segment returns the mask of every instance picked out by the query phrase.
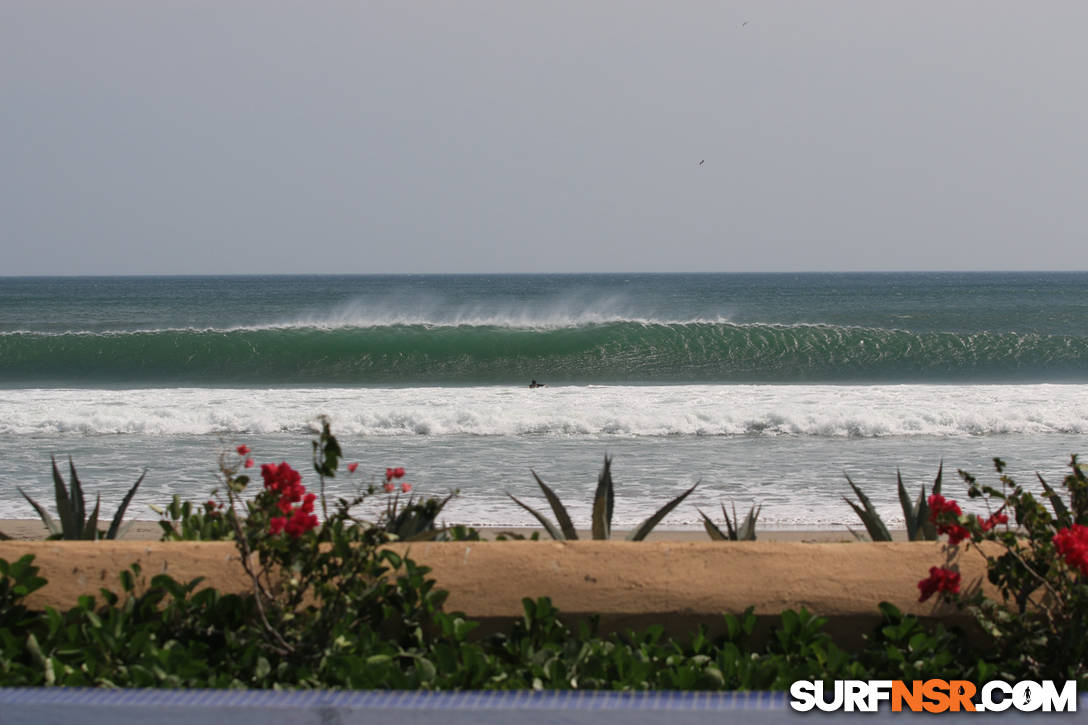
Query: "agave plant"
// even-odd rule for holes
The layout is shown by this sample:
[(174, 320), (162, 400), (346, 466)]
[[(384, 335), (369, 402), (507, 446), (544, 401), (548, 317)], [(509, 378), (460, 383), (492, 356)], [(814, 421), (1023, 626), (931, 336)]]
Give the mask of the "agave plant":
[[(901, 474), (897, 469), (898, 494), (905, 521), (909, 541), (937, 540), (936, 528), (931, 520), (925, 485), (923, 484), (917, 501), (913, 504), (902, 480)], [(845, 501), (852, 507), (862, 521), (872, 541), (892, 541), (892, 536), (869, 499), (847, 475), (847, 481), (858, 498), (858, 502), (854, 502), (844, 497)], [(939, 494), (941, 490), (943, 470), (943, 460), (933, 483), (932, 494)], [(850, 530), (856, 537), (861, 538), (859, 534)]]
[(49, 539), (78, 540), (117, 539), (123, 534), (122, 523), (125, 511), (145, 476), (146, 471), (141, 475), (123, 499), (120, 506), (114, 515), (108, 530), (104, 532), (98, 529), (100, 505), (100, 493), (96, 498), (95, 505), (88, 518), (86, 511), (86, 504), (81, 483), (71, 458), (69, 458), (71, 489), (66, 485), (54, 459), (52, 458), (52, 474), (55, 487), (55, 498), (57, 511), (60, 519), (59, 526), (46, 509), (23, 491), (22, 487), (17, 487), (19, 491), (35, 510), (49, 531)]
[[(611, 457), (605, 456), (603, 467), (599, 475), (592, 511), (591, 533), (593, 540), (608, 540), (611, 536), (611, 526), (614, 504), (614, 492), (611, 474)], [(543, 515), (507, 492), (512, 500), (531, 514), (539, 521), (550, 536), (556, 540), (575, 540), (579, 538), (566, 509), (552, 489), (543, 482), (534, 471), (530, 471), (544, 494), (555, 515), (558, 527)], [(642, 541), (659, 522), (699, 486), (698, 482), (682, 494), (669, 502), (631, 531), (626, 538), (631, 541)]]
[(435, 523), (445, 506), (457, 493), (453, 492), (443, 499), (410, 497), (400, 506), (399, 495), (391, 498), (387, 505), (386, 515), (382, 525), (385, 531), (402, 541), (421, 541), (439, 538), (447, 532), (447, 527), (436, 527)]
[(742, 524), (733, 505), (733, 516), (731, 520), (724, 504), (720, 504), (726, 525), (725, 533), (703, 512), (697, 509), (702, 517), (704, 528), (711, 539), (717, 541), (756, 541), (756, 521), (761, 510), (761, 506), (752, 505)]

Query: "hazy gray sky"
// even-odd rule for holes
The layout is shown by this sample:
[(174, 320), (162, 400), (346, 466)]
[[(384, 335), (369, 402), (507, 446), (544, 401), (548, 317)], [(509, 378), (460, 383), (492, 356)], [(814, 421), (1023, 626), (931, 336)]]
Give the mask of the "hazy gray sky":
[(1088, 2), (907, 2), (839, 1), (751, 2), (391, 0), (387, 2), (7, 0), (0, 2), (0, 274), (262, 273), (266, 272), (717, 271), (1003, 269), (1088, 269)]

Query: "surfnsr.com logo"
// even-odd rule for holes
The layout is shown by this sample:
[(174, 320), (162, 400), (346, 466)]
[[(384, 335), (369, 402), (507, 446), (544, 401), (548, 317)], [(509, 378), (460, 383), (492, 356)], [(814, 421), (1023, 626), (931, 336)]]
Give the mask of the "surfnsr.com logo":
[(816, 709), (822, 711), (877, 712), (884, 703), (889, 703), (891, 712), (997, 712), (1012, 709), (1024, 712), (1075, 712), (1077, 708), (1076, 681), (1066, 681), (1060, 686), (1050, 679), (1039, 682), (1026, 680), (1014, 683), (991, 681), (980, 686), (965, 680), (928, 679), (908, 682), (899, 680), (835, 680), (830, 688), (821, 681), (795, 681), (790, 688), (791, 706), (795, 711), (806, 712)]

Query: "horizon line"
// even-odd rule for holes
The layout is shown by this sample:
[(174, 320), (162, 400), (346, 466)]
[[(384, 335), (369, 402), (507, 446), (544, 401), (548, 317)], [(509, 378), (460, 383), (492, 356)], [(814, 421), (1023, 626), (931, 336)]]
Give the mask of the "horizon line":
[(905, 269), (901, 270), (817, 270), (739, 271), (549, 271), (518, 272), (500, 271), (476, 272), (261, 272), (240, 274), (204, 273), (106, 273), (0, 274), (0, 279), (97, 278), (246, 278), (269, 277), (472, 277), (489, 276), (621, 276), (625, 275), (654, 276), (686, 275), (699, 276), (730, 275), (734, 276), (813, 275), (872, 275), (927, 274), (949, 275), (958, 274), (1084, 274), (1088, 269), (946, 269), (938, 270)]

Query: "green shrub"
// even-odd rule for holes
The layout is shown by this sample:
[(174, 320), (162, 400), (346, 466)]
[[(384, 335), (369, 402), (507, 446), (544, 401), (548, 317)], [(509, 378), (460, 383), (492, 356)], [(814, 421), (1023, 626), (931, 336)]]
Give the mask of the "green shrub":
[(159, 524), (163, 532), (160, 541), (205, 541), (228, 540), (233, 538), (234, 529), (229, 517), (233, 515), (233, 511), (227, 509), (224, 503), (214, 498), (198, 505), (188, 501), (183, 501), (175, 493), (170, 504), (165, 507), (151, 506), (160, 516)]
[[(611, 538), (611, 528), (614, 505), (614, 491), (611, 473), (611, 457), (605, 456), (603, 468), (599, 475), (592, 511), (591, 532), (593, 540), (606, 540)], [(535, 472), (531, 473), (545, 496), (556, 517), (558, 527), (544, 516), (512, 495), (507, 493), (512, 500), (536, 518), (554, 540), (577, 540), (578, 536), (565, 507), (553, 490), (544, 483)], [(630, 541), (642, 541), (660, 521), (694, 491), (699, 484), (697, 483), (669, 502), (632, 530), (626, 538)]]
[[(1088, 686), (1088, 481), (1084, 467), (1074, 455), (1069, 464), (1071, 473), (1064, 478), (1065, 499), (1039, 475), (1042, 494), (1040, 498), (1004, 474), (1005, 463), (1000, 459), (993, 459), (1001, 487), (980, 484), (973, 475), (960, 470), (969, 497), (984, 499), (989, 516), (964, 515), (956, 503), (934, 494), (928, 502), (938, 534), (948, 536), (948, 546), (963, 544), (986, 561), (988, 579), (1000, 591), (1000, 599), (990, 598), (979, 588), (960, 593), (960, 574), (952, 568), (932, 567), (930, 577), (919, 582), (923, 600), (934, 593), (957, 603), (972, 614), (992, 639), (1002, 676), (1032, 679), (1075, 679)], [(997, 544), (997, 549), (982, 547), (983, 543)]]
[[(548, 598), (523, 600), (524, 616), (508, 632), (480, 639), (471, 637), (478, 624), (437, 607), (442, 598), (423, 569), (406, 560), (387, 561), (387, 585), (336, 612), (357, 615), (346, 621), (301, 607), (293, 619), (266, 608), (268, 620), (284, 641), (269, 636), (256, 595), (222, 595), (193, 581), (183, 585), (164, 574), (147, 579), (137, 566), (120, 573), (121, 596), (104, 591), (98, 599), (87, 595), (66, 612), (17, 610), (21, 598), (41, 584), (29, 556), (11, 566), (0, 559), (0, 683), (0, 685), (142, 687), (429, 689), (785, 689), (796, 679), (963, 677), (981, 673), (973, 653), (941, 627), (933, 635), (916, 620), (885, 606), (886, 621), (862, 652), (846, 652), (834, 644), (823, 630), (825, 620), (803, 610), (783, 612), (769, 638), (754, 639), (756, 618), (751, 609), (738, 615), (724, 615), (722, 633), (713, 637), (701, 628), (685, 637), (670, 637), (658, 626), (601, 636), (594, 620), (568, 624)], [(391, 621), (357, 616), (367, 608)]]

